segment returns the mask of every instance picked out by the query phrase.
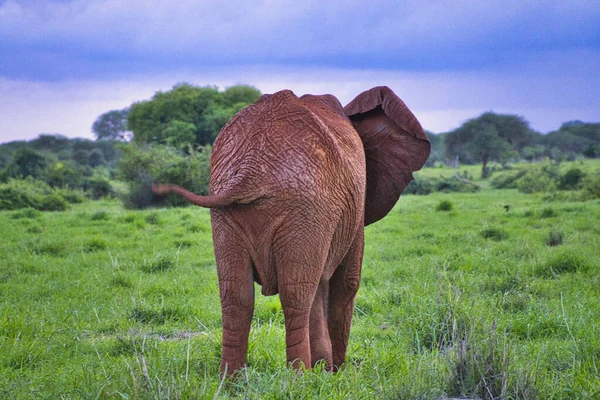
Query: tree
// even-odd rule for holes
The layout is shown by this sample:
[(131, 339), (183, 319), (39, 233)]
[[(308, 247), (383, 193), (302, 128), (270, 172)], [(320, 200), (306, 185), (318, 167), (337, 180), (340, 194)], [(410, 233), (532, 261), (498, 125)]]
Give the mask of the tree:
[(253, 103), (261, 96), (261, 92), (253, 86), (241, 85), (238, 85), (227, 88), (223, 93), (223, 98), (227, 107), (235, 107), (236, 105), (241, 104), (245, 107), (247, 105)]
[(435, 166), (435, 162), (442, 162), (444, 159), (444, 145), (445, 147), (444, 140), (445, 134), (435, 134), (429, 131), (425, 131), (428, 137), (431, 144), (431, 152), (429, 157), (426, 163), (426, 166), (431, 167)]
[(193, 123), (180, 121), (181, 120), (173, 120), (168, 123), (163, 131), (165, 136), (165, 142), (170, 145), (182, 149), (186, 147), (191, 143), (195, 143), (194, 142), (196, 138), (195, 130), (196, 132), (196, 127)]
[(57, 153), (62, 149), (69, 147), (70, 143), (68, 138), (64, 136), (57, 134), (40, 134), (38, 138), (35, 139), (30, 142), (30, 147), (36, 150), (50, 151), (56, 153)]
[(550, 151), (550, 155), (554, 158), (564, 156), (583, 154), (584, 156), (592, 158), (600, 156), (600, 124), (596, 123), (586, 123), (579, 121), (571, 121), (562, 124), (559, 130), (551, 132), (544, 136), (543, 142)]
[(495, 126), (491, 125), (483, 125), (473, 133), (471, 140), (466, 145), (466, 150), (479, 160), (482, 162), (482, 178), (487, 178), (489, 174), (488, 166), (488, 162), (492, 160), (503, 161), (505, 156), (511, 149), (509, 142), (500, 136)]
[(129, 107), (121, 110), (115, 110), (109, 111), (99, 116), (93, 124), (92, 126), (92, 130), (96, 137), (96, 140), (106, 140), (129, 141), (131, 138), (131, 133), (127, 127), (127, 119), (129, 111)]
[(157, 92), (151, 99), (133, 104), (128, 115), (128, 126), (133, 133), (134, 141), (141, 143), (173, 144), (181, 148), (188, 144), (197, 145), (203, 145), (212, 144), (219, 131), (235, 113), (258, 99), (260, 92), (256, 89), (249, 86), (239, 85), (228, 88), (222, 93), (214, 86), (201, 87), (183, 83), (174, 86), (172, 90), (165, 92)]
[(521, 117), (513, 115), (501, 115), (489, 112), (467, 121), (460, 127), (446, 135), (445, 140), (447, 157), (452, 159), (457, 156), (465, 163), (482, 162), (482, 176), (487, 177), (489, 172), (487, 168), (488, 162), (493, 161), (505, 162), (511, 151), (520, 152), (526, 147), (535, 145), (537, 134), (530, 129), (527, 122)]
[(31, 176), (34, 178), (38, 178), (42, 176), (46, 167), (47, 167), (48, 163), (46, 159), (43, 155), (32, 149), (24, 147), (25, 148), (20, 148), (14, 153), (12, 161), (6, 168), (6, 173), (8, 177), (19, 178), (24, 178)]

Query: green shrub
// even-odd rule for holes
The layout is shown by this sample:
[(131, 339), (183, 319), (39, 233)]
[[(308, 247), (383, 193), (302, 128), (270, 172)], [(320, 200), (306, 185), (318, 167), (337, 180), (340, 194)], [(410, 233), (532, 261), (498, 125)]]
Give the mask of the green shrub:
[(85, 200), (85, 196), (78, 190), (59, 189), (55, 189), (55, 192), (59, 194), (62, 197), (69, 203), (73, 204), (77, 204), (81, 203)]
[(505, 172), (497, 174), (492, 178), (491, 183), (491, 187), (498, 189), (513, 189), (517, 188), (516, 181), (526, 174), (527, 170), (524, 168), (515, 171)]
[(6, 183), (0, 184), (0, 210), (13, 210), (23, 208), (31, 208), (44, 211), (61, 211), (68, 208), (68, 203), (62, 195), (66, 191), (53, 189), (44, 182), (29, 177), (25, 179), (9, 179)]
[(182, 206), (189, 203), (180, 196), (172, 195), (164, 197), (155, 196), (150, 189), (153, 182), (177, 184), (197, 194), (208, 195), (208, 185), (210, 173), (210, 158), (211, 146), (205, 146), (197, 151), (189, 147), (187, 154), (172, 147), (157, 145), (150, 145), (143, 148), (134, 144), (123, 147), (124, 155), (118, 166), (118, 176), (129, 184), (129, 193), (122, 198), (126, 208), (144, 208), (156, 205)]
[(95, 200), (105, 198), (113, 195), (114, 193), (112, 186), (110, 182), (107, 178), (97, 175), (93, 176), (86, 181), (84, 186), (90, 198)]
[(451, 201), (447, 200), (441, 200), (437, 205), (435, 209), (437, 211), (452, 211), (453, 207), (453, 203)]
[(548, 163), (540, 166), (538, 165), (532, 166), (524, 175), (517, 179), (515, 183), (518, 190), (523, 193), (551, 192), (556, 190), (558, 183), (558, 168), (556, 165)]
[(410, 182), (408, 186), (405, 189), (403, 193), (406, 194), (427, 195), (435, 191), (435, 186), (433, 182), (433, 179), (429, 178), (419, 178)]
[(83, 175), (80, 168), (72, 161), (60, 161), (51, 165), (45, 169), (42, 175), (42, 179), (52, 187), (67, 187), (72, 189), (81, 187)]
[(464, 181), (453, 177), (452, 178), (439, 180), (436, 186), (436, 191), (443, 192), (475, 192), (479, 190), (479, 186)]
[(68, 203), (59, 193), (54, 192), (44, 197), (43, 197), (39, 205), (39, 209), (43, 211), (65, 211), (68, 207)]
[(600, 171), (596, 171), (596, 173), (588, 176), (584, 179), (582, 183), (583, 197), (585, 199), (600, 199)]
[(584, 177), (585, 177), (585, 173), (581, 169), (577, 168), (570, 168), (564, 175), (560, 176), (558, 186), (559, 190), (574, 190), (578, 189), (581, 184)]
[(449, 178), (419, 178), (411, 182), (404, 191), (405, 194), (427, 195), (434, 192), (475, 192), (479, 190), (479, 186), (467, 182), (467, 181), (453, 177)]

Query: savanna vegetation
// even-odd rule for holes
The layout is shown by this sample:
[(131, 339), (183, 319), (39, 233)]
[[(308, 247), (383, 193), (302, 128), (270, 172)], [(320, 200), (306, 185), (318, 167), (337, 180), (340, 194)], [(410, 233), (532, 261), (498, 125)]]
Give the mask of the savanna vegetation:
[(598, 367), (600, 352), (600, 288), (597, 250), (600, 245), (600, 201), (546, 201), (540, 195), (520, 193), (515, 189), (497, 189), (468, 193), (435, 193), (428, 196), (403, 196), (389, 217), (367, 229), (363, 277), (359, 291), (346, 368), (334, 375), (319, 368), (299, 375), (284, 367), (285, 351), (283, 316), (278, 298), (258, 295), (250, 342), (249, 367), (237, 382), (222, 386), (218, 373), (221, 329), (217, 279), (212, 249), (208, 210), (197, 208), (170, 208), (136, 211), (124, 209), (117, 200), (78, 203), (66, 211), (45, 213), (30, 208), (0, 213), (0, 305), (0, 396), (8, 398), (212, 398), (217, 393), (224, 398), (439, 398), (445, 396), (516, 399), (591, 398), (599, 394)]
[(531, 130), (523, 117), (485, 113), (451, 132), (430, 136), (433, 150), (426, 168), (419, 172), (388, 218), (367, 228), (363, 275), (350, 340), (348, 364), (334, 375), (320, 367), (299, 375), (286, 368), (283, 316), (278, 298), (257, 296), (249, 353), (249, 367), (236, 382), (221, 382), (218, 375), (221, 331), (217, 281), (208, 211), (186, 205), (178, 198), (156, 199), (149, 190), (152, 181), (177, 183), (200, 194), (207, 194), (211, 145), (219, 130), (236, 111), (259, 98), (258, 89), (241, 85), (224, 90), (181, 84), (150, 99), (100, 115), (93, 126), (97, 141), (42, 135), (34, 141), (0, 144), (0, 398), (426, 398), (543, 399), (592, 398), (600, 396), (600, 290), (598, 253), (600, 234), (600, 125), (571, 121), (545, 136)]

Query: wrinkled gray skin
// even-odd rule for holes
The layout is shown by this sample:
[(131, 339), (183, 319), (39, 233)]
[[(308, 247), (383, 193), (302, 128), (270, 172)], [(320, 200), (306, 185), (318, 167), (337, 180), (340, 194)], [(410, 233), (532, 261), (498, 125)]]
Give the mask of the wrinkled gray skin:
[(361, 94), (345, 107), (332, 95), (297, 97), (288, 90), (263, 96), (254, 104), (241, 111), (223, 128), (214, 144), (211, 162), (210, 196), (197, 196), (175, 185), (157, 185), (152, 188), (158, 194), (177, 192), (196, 205), (210, 208), (222, 306), (223, 330), (221, 371), (230, 374), (246, 365), (248, 339), (254, 305), (254, 282), (260, 284), (264, 295), (279, 294), (285, 318), (287, 361), (297, 368), (301, 365), (310, 366), (323, 359), (329, 369), (337, 369), (345, 360), (354, 303), (359, 284), (363, 253), (363, 232), (365, 226), (382, 218), (389, 212), (412, 177), (412, 172), (421, 168), (429, 156), (430, 144), (418, 121), (402, 101), (388, 87), (376, 87)]

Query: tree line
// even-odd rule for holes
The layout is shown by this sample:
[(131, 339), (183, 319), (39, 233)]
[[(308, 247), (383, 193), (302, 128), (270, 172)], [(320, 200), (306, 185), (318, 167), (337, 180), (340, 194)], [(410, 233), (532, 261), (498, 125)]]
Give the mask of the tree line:
[[(150, 182), (160, 180), (181, 184), (199, 193), (208, 193), (210, 148), (220, 130), (238, 111), (257, 100), (261, 94), (258, 89), (247, 85), (237, 85), (221, 90), (214, 86), (197, 86), (182, 82), (166, 92), (158, 92), (150, 99), (136, 102), (124, 109), (107, 111), (97, 118), (91, 127), (97, 141), (45, 134), (29, 142), (19, 141), (0, 145), (0, 184), (6, 184), (11, 180), (25, 179), (40, 181), (49, 187), (81, 191), (94, 198), (113, 194), (110, 183), (119, 180), (128, 183), (129, 189), (125, 203), (133, 207), (144, 207), (158, 200), (151, 196)], [(432, 146), (432, 153), (426, 165), (430, 167), (444, 163), (481, 164), (483, 178), (490, 176), (490, 162), (505, 164), (517, 161), (533, 161), (547, 158), (553, 160), (572, 160), (583, 157), (594, 158), (600, 157), (600, 124), (577, 121), (566, 122), (557, 130), (544, 135), (531, 129), (528, 122), (521, 116), (488, 112), (467, 121), (450, 132), (438, 134), (428, 133)], [(174, 204), (178, 201), (174, 198), (166, 201)], [(445, 188), (450, 182), (439, 182)], [(421, 190), (413, 185), (413, 190)]]
[(506, 115), (487, 112), (478, 117), (468, 120), (456, 129), (439, 135), (429, 134), (432, 145), (432, 154), (428, 162), (428, 166), (433, 166), (437, 162), (451, 163), (457, 159), (466, 164), (482, 163), (482, 177), (486, 178), (489, 174), (489, 163), (493, 161), (504, 164), (510, 161), (533, 161), (548, 158), (556, 161), (569, 160), (574, 160), (579, 157), (595, 158), (600, 157), (600, 123), (585, 123), (581, 121), (571, 121), (562, 124), (559, 129), (544, 135), (531, 129), (528, 122), (522, 117), (514, 115)]

